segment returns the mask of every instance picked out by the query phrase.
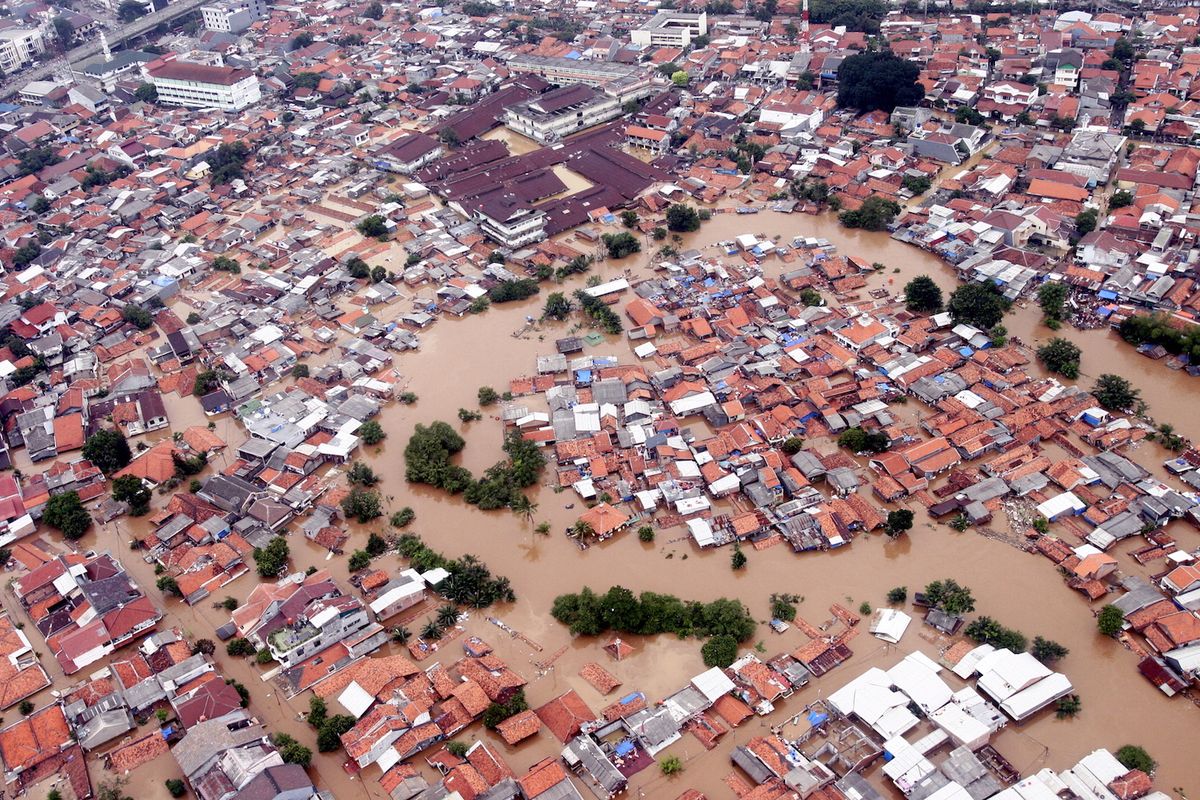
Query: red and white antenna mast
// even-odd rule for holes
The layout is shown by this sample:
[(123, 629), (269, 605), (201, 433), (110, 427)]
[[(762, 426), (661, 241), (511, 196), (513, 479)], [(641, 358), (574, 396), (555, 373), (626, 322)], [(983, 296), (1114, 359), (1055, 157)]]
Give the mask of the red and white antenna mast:
[(801, 52), (806, 54), (811, 52), (810, 35), (810, 21), (809, 4), (808, 0), (803, 0), (802, 11), (801, 34)]

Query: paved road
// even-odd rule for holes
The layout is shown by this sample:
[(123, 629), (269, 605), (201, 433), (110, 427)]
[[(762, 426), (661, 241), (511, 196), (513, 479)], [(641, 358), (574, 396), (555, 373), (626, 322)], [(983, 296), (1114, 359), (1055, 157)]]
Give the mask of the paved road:
[[(75, 66), (101, 53), (102, 49), (99, 33), (95, 32), (91, 40), (48, 62), (13, 77), (0, 86), (0, 98), (8, 98), (15, 94), (27, 83), (48, 78), (57, 73), (65, 73), (67, 59)], [(126, 40), (144, 34), (160, 24), (174, 20), (206, 4), (212, 0), (179, 0), (160, 10), (105, 32), (111, 49), (119, 49), (118, 45)]]

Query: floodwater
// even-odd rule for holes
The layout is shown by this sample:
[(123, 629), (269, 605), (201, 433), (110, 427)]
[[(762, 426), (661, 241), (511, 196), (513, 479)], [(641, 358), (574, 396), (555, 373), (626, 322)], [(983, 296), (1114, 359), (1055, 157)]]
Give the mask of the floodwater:
[[(933, 579), (954, 578), (973, 588), (978, 610), (1026, 633), (1056, 640), (1071, 650), (1058, 667), (1070, 677), (1082, 701), (1082, 713), (1070, 721), (1046, 712), (1021, 727), (1008, 727), (994, 743), (1025, 774), (1047, 766), (1062, 770), (1095, 748), (1140, 743), (1158, 760), (1157, 789), (1200, 791), (1194, 764), (1197, 712), (1184, 698), (1167, 699), (1136, 673), (1136, 659), (1116, 642), (1098, 635), (1088, 602), (1063, 584), (1052, 563), (997, 541), (932, 524), (918, 505), (915, 530), (896, 543), (874, 534), (838, 551), (795, 555), (784, 546), (758, 551), (748, 548), (749, 566), (739, 573), (730, 570), (728, 550), (698, 552), (680, 528), (658, 530), (654, 544), (643, 544), (630, 534), (582, 552), (562, 532), (583, 508), (573, 494), (542, 487), (530, 492), (538, 506), (532, 523), (506, 512), (484, 512), (435, 490), (410, 486), (403, 480), (403, 446), (415, 425), (441, 419), (453, 422), (468, 440), (460, 462), (477, 473), (501, 458), (503, 430), (494, 406), (482, 421), (459, 425), (455, 409), (477, 407), (476, 389), (487, 384), (503, 392), (511, 378), (533, 373), (537, 354), (553, 352), (553, 340), (572, 330), (572, 322), (553, 324), (517, 337), (526, 315), (538, 316), (542, 296), (462, 319), (444, 318), (421, 334), (421, 351), (397, 355), (393, 368), (420, 399), (414, 406), (392, 404), (381, 415), (389, 439), (363, 456), (384, 479), (380, 490), (390, 511), (409, 505), (417, 512), (411, 529), (449, 557), (471, 552), (511, 580), (519, 602), (471, 613), (465, 628), (489, 641), (514, 669), (531, 681), (526, 694), (534, 708), (573, 687), (595, 712), (629, 692), (641, 689), (653, 703), (704, 669), (697, 640), (631, 638), (637, 652), (616, 664), (599, 649), (604, 639), (575, 639), (548, 614), (554, 596), (589, 585), (600, 591), (618, 583), (636, 592), (651, 590), (703, 601), (725, 596), (740, 598), (763, 623), (749, 646), (761, 641), (764, 659), (806, 643), (796, 628), (777, 636), (765, 624), (771, 592), (802, 595), (798, 614), (817, 626), (830, 619), (830, 604), (881, 606), (890, 588), (907, 585), (910, 595)], [(686, 788), (697, 788), (716, 798), (731, 796), (722, 779), (734, 770), (728, 753), (875, 664), (887, 666), (914, 648), (935, 657), (946, 643), (927, 639), (917, 622), (899, 647), (887, 647), (864, 632), (851, 643), (855, 658), (782, 703), (770, 717), (750, 719), (708, 753), (688, 734), (661, 755), (678, 755), (686, 761), (684, 773), (667, 780), (654, 766), (631, 778), (630, 789), (648, 797), (675, 797)], [(930, 274), (947, 290), (954, 287), (953, 273), (934, 257), (879, 234), (843, 230), (832, 217), (762, 213), (752, 216), (717, 215), (698, 232), (685, 237), (682, 247), (703, 247), (748, 231), (788, 240), (795, 235), (826, 237), (842, 253), (887, 265), (871, 282), (897, 290), (914, 274)], [(1085, 371), (1115, 370), (1135, 381), (1154, 412), (1192, 436), (1200, 431), (1184, 412), (1186, 388), (1175, 384), (1181, 377), (1110, 343), (1106, 332), (1080, 332)], [(251, 711), (273, 731), (288, 731), (315, 750), (313, 731), (298, 720), (308, 696), (287, 700), (250, 661), (230, 658), (218, 647), (217, 668), (251, 689)], [(91, 533), (82, 546), (111, 550), (153, 596), (154, 572), (125, 544), (144, 520), (124, 520)], [(313, 779), (339, 797), (383, 797), (373, 766), (361, 787), (334, 754), (314, 756)], [(562, 748), (548, 731), (510, 749), (476, 725), (458, 738), (487, 737), (518, 773)], [(228, 615), (207, 602), (193, 608), (169, 599), (164, 626), (177, 625), (192, 636), (209, 637)], [(327, 567), (344, 581), (346, 557), (332, 557), (295, 534), (289, 536), (294, 568)], [(161, 780), (177, 774), (173, 760), (164, 756), (132, 775), (139, 797), (166, 797)], [(583, 663), (598, 662), (624, 683), (605, 699), (577, 675)], [(193, 398), (169, 399), (174, 430), (206, 422)], [(593, 275), (648, 274), (649, 256), (597, 265)], [(1023, 310), (1006, 319), (1010, 332), (1030, 342), (1038, 335), (1034, 310)], [(614, 354), (627, 364), (636, 361), (624, 339), (610, 336), (587, 354)], [(368, 531), (386, 529), (385, 519), (356, 528), (345, 552), (364, 546)], [(495, 616), (541, 646), (540, 652), (484, 621)], [(216, 430), (233, 448), (242, 440), (236, 424), (223, 417)], [(256, 580), (245, 576), (226, 588), (228, 594), (244, 600)], [(457, 642), (446, 643), (446, 654), (421, 663), (452, 662), (462, 654)], [(1198, 545), (1196, 531), (1183, 527), (1175, 533), (1187, 550)], [(417, 630), (437, 606), (427, 602), (407, 625)], [(68, 685), (45, 652), (42, 660), (59, 687)], [(1121, 551), (1117, 553), (1124, 571), (1147, 574)], [(549, 537), (533, 533), (540, 520), (552, 524)], [(400, 559), (388, 554), (377, 564), (399, 569)], [(770, 275), (785, 269), (776, 259), (765, 265)], [(565, 648), (547, 672), (537, 667)], [(1162, 458), (1156, 447), (1141, 451), (1151, 461)], [(93, 780), (108, 777), (93, 764)], [(7, 592), (3, 600), (22, 618)], [(516, 401), (538, 407), (538, 397)], [(583, 285), (577, 276), (564, 289)]]

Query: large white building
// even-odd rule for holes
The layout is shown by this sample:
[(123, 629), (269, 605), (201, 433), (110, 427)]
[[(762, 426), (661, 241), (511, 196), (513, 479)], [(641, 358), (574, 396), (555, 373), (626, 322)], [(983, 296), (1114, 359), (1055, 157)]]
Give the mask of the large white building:
[(232, 33), (239, 33), (247, 29), (252, 23), (266, 14), (267, 7), (264, 0), (218, 0), (218, 2), (200, 7), (204, 25), (207, 30)]
[(631, 32), (631, 41), (635, 44), (646, 46), (665, 46), (687, 48), (695, 37), (707, 35), (708, 29), (706, 12), (696, 14), (669, 9), (658, 11), (653, 17)]
[(149, 78), (158, 91), (158, 102), (192, 108), (212, 108), (228, 111), (238, 111), (258, 101), (261, 97), (258, 78), (248, 70), (229, 67), (211, 66), (179, 61), (171, 61), (149, 70)]
[(30, 63), (39, 54), (44, 51), (44, 40), (40, 30), (33, 28), (11, 28), (0, 32), (0, 67), (6, 72), (18, 69)]

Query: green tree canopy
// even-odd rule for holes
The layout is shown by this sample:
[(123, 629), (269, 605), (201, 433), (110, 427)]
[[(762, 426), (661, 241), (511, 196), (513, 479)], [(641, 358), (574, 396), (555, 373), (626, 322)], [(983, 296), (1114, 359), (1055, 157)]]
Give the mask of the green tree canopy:
[(1010, 306), (1009, 301), (1001, 294), (994, 284), (971, 281), (961, 285), (950, 296), (948, 308), (955, 322), (971, 324), (986, 331), (1000, 323)]
[(909, 281), (905, 287), (905, 294), (906, 308), (915, 313), (935, 313), (941, 310), (943, 305), (943, 294), (939, 286), (928, 275), (920, 275)]
[(95, 466), (107, 474), (120, 469), (129, 464), (132, 454), (125, 436), (120, 431), (109, 429), (101, 429), (88, 438), (84, 445), (82, 453)]
[(875, 110), (891, 111), (897, 106), (918, 105), (924, 96), (924, 91), (917, 81), (919, 69), (915, 63), (900, 58), (889, 52), (877, 51), (856, 54), (845, 59), (838, 68), (838, 105), (864, 112)]
[(52, 495), (46, 505), (42, 518), (43, 522), (57, 529), (68, 539), (76, 540), (82, 537), (91, 525), (92, 521), (75, 490)]

